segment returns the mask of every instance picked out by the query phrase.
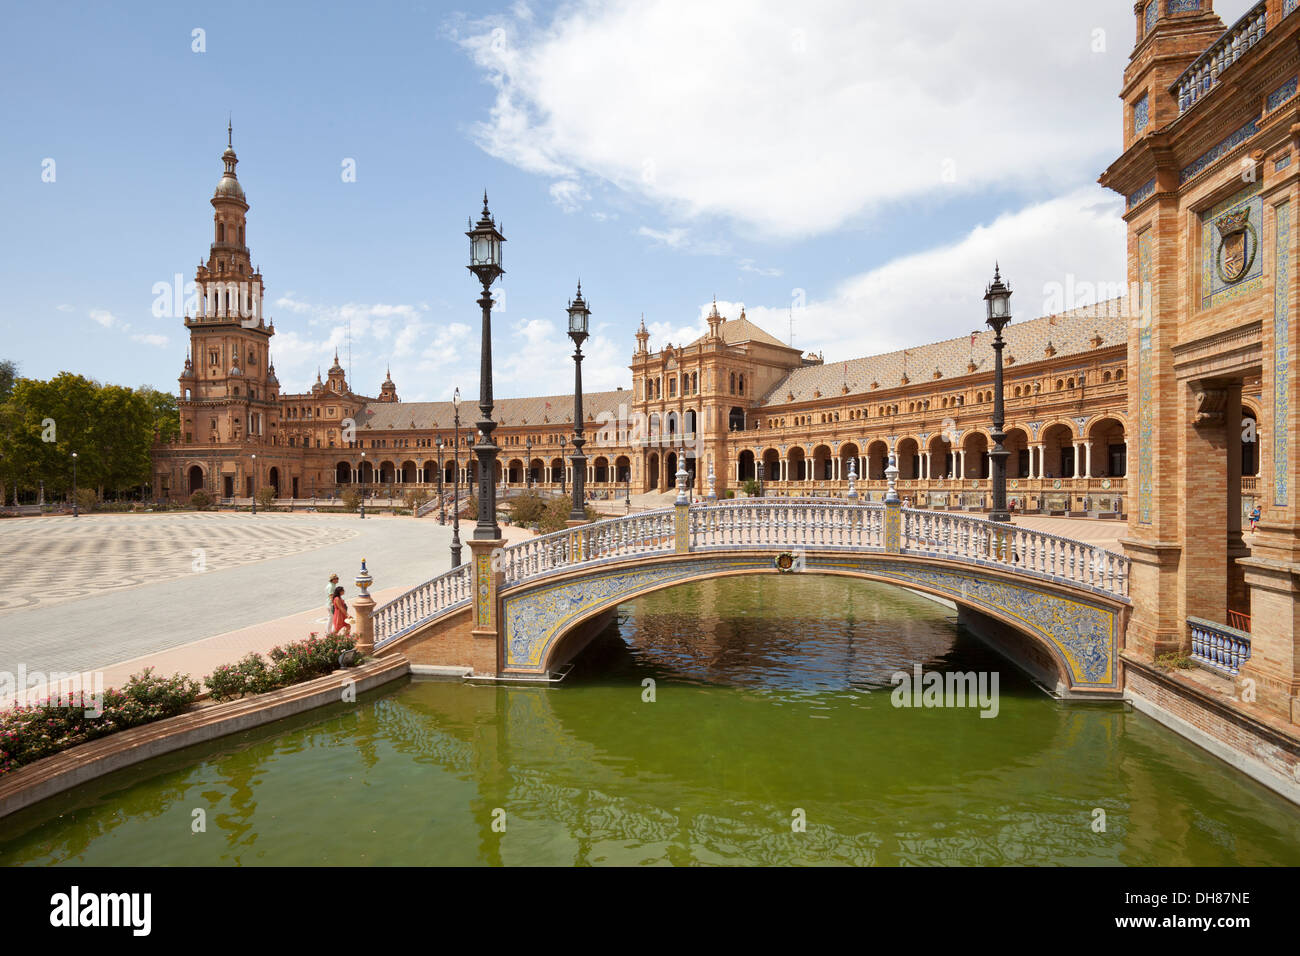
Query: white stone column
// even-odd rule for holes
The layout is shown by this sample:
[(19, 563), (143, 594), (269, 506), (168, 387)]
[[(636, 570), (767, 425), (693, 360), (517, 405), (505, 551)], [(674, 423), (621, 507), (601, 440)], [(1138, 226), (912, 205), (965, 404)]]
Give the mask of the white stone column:
[(924, 458), (924, 478), (928, 480), (932, 478), (932, 452), (927, 448)]
[(1092, 451), (1093, 443), (1090, 439), (1083, 442), (1084, 449), (1085, 471), (1084, 477), (1089, 479), (1093, 478)]

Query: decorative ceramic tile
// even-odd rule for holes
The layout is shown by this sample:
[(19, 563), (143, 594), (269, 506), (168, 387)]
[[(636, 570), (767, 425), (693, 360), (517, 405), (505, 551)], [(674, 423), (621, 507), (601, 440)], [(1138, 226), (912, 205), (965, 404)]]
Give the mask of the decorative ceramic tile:
[(1254, 119), (1226, 138), (1210, 150), (1198, 157), (1194, 162), (1183, 168), (1180, 174), (1180, 184), (1184, 184), (1198, 175), (1215, 162), (1253, 136), (1258, 132), (1258, 119)]
[(1178, 14), (1192, 12), (1196, 12), (1200, 10), (1201, 0), (1170, 0), (1167, 9), (1169, 14)]
[[(969, 568), (944, 569), (925, 563), (870, 556), (847, 558), (807, 558), (805, 574), (820, 571), (855, 572), (867, 577), (913, 584), (947, 595), (961, 604), (998, 613), (1043, 641), (1063, 662), (1073, 688), (1114, 689), (1116, 682), (1115, 656), (1118, 638), (1119, 612), (1103, 603), (1055, 593), (1045, 584), (1019, 584)], [(758, 555), (751, 558), (715, 557), (689, 561), (663, 561), (659, 564), (590, 575), (581, 580), (533, 588), (519, 595), (506, 595), (505, 613), (507, 668), (541, 669), (557, 639), (577, 622), (641, 594), (692, 579), (742, 571), (771, 571), (772, 555)]]
[(1145, 16), (1144, 34), (1150, 32), (1154, 26), (1158, 16), (1158, 0), (1151, 0), (1146, 9)]
[(1201, 248), (1201, 284), (1202, 308), (1207, 309), (1263, 289), (1263, 257), (1260, 246), (1263, 218), (1262, 183), (1255, 183), (1213, 207), (1201, 216), (1202, 227)]
[(475, 623), (477, 627), (492, 627), (491, 596), (492, 589), (491, 585), (492, 563), (490, 555), (484, 554), (477, 557), (475, 567), (476, 608)]
[(1289, 358), (1289, 300), (1290, 294), (1289, 271), (1291, 252), (1291, 218), (1289, 201), (1276, 206), (1275, 266), (1274, 275), (1274, 329), (1273, 410), (1271, 435), (1273, 451), (1273, 494), (1275, 507), (1286, 507), (1288, 503), (1289, 473), (1289, 399), (1290, 381)]
[(1295, 96), (1300, 85), (1300, 78), (1293, 77), (1268, 96), (1267, 101), (1267, 111), (1272, 112)]
[(1300, 0), (1284, 0), (1282, 8), (1282, 15), (1287, 16), (1296, 10), (1298, 4), (1300, 4)]
[(1156, 186), (1156, 181), (1154, 177), (1133, 193), (1128, 196), (1127, 201), (1128, 208), (1131, 209), (1147, 199), (1155, 192)]
[(1134, 122), (1134, 131), (1135, 135), (1139, 135), (1147, 128), (1149, 121), (1149, 97), (1144, 94), (1141, 99), (1136, 102), (1133, 108)]

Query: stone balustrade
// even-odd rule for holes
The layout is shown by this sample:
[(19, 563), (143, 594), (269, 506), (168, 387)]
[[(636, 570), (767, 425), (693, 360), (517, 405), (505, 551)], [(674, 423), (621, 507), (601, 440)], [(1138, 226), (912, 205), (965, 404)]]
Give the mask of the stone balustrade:
[(1253, 7), (1232, 26), (1182, 74), (1169, 90), (1177, 97), (1180, 116), (1215, 88), (1222, 73), (1264, 37), (1267, 28), (1266, 17), (1267, 2), (1260, 2)]
[(1251, 635), (1244, 631), (1218, 623), (1189, 617), (1187, 623), (1191, 633), (1191, 658), (1203, 667), (1231, 676), (1237, 675), (1242, 663), (1251, 657)]

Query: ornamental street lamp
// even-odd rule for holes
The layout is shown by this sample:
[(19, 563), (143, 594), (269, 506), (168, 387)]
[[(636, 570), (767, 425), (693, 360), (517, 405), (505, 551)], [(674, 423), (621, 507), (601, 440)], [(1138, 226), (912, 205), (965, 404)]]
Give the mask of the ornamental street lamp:
[(74, 451), (71, 453), (73, 468), (73, 514), (74, 518), (79, 516), (77, 493), (77, 467), (78, 453)]
[(443, 438), (439, 436), (436, 443), (438, 451), (438, 472), (437, 491), (440, 507), (439, 525), (445, 525), (445, 507), (443, 483), (443, 456), (444, 442)]
[(526, 455), (527, 459), (526, 468), (526, 491), (531, 491), (532, 470), (531, 465), (532, 460), (531, 453), (531, 449), (533, 444), (531, 435), (526, 438)]
[(366, 488), (365, 475), (366, 453), (362, 451), (358, 477), (361, 484), (361, 493), (359, 509), (359, 515), (362, 520), (365, 516), (365, 508)]
[(459, 535), (459, 424), (459, 416), (460, 394), (458, 386), (453, 394), (454, 425), (453, 462), (454, 466), (453, 481), (453, 535), (451, 547), (452, 568), (461, 566), (461, 551), (462, 547)]
[(568, 440), (566, 436), (561, 435), (560, 442), (562, 449), (561, 488), (561, 496), (567, 495), (567, 486), (566, 482), (567, 478), (567, 470), (563, 464), (566, 452)]
[(1011, 517), (1007, 507), (1006, 490), (1006, 461), (1009, 453), (1004, 447), (1004, 391), (1002, 354), (1005, 344), (1001, 333), (1011, 319), (1010, 301), (1012, 290), (1001, 280), (999, 267), (995, 263), (995, 276), (992, 284), (987, 287), (984, 298), (987, 304), (987, 324), (996, 332), (993, 346), (995, 354), (994, 404), (991, 436), (995, 445), (989, 453), (993, 488), (993, 506), (989, 520), (1000, 522), (1010, 522)]
[(574, 418), (575, 432), (572, 442), (575, 449), (572, 459), (574, 471), (573, 502), (569, 521), (586, 521), (585, 502), (585, 466), (586, 456), (582, 454), (582, 447), (585, 443), (582, 400), (581, 345), (588, 336), (589, 318), (590, 312), (581, 294), (581, 285), (579, 280), (576, 298), (570, 302), (567, 308), (569, 319), (569, 335), (575, 344), (575, 405)]
[(257, 476), (256, 463), (257, 456), (254, 452), (251, 456), (252, 462), (252, 515), (256, 516), (256, 480)]
[(500, 540), (501, 532), (496, 517), (496, 484), (495, 465), (499, 449), (491, 437), (496, 424), (492, 418), (493, 400), (491, 333), (491, 284), (505, 272), (502, 267), (501, 245), (505, 240), (498, 230), (490, 213), (485, 190), (483, 208), (480, 220), (466, 235), (471, 239), (471, 261), (467, 267), (482, 283), (482, 295), (478, 302), (482, 309), (480, 388), (479, 406), (482, 416), (477, 424), (482, 439), (474, 449), (479, 459), (478, 493), (479, 497), (478, 518), (473, 537), (479, 540)]

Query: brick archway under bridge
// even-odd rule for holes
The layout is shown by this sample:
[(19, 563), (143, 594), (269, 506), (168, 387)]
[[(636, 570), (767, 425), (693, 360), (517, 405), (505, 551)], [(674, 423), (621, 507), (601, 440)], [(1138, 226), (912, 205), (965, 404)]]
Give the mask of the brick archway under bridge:
[[(541, 677), (577, 653), (594, 632), (593, 623), (625, 601), (680, 584), (735, 575), (797, 573), (844, 576), (892, 584), (949, 599), (964, 611), (1002, 622), (1020, 638), (1033, 671), (1054, 673), (1057, 693), (1070, 696), (1111, 696), (1119, 694), (1119, 650), (1129, 611), (1126, 558), (1090, 545), (975, 518), (869, 505), (784, 502), (759, 500), (664, 509), (590, 524), (476, 556), (476, 560), (419, 587), (373, 612), (375, 654), (402, 653), (415, 665), (462, 667), (484, 676)], [(788, 553), (796, 564), (790, 572), (777, 570), (776, 558)]]

